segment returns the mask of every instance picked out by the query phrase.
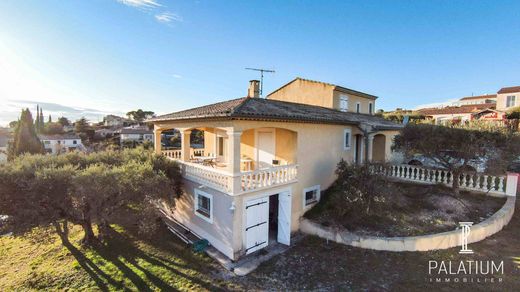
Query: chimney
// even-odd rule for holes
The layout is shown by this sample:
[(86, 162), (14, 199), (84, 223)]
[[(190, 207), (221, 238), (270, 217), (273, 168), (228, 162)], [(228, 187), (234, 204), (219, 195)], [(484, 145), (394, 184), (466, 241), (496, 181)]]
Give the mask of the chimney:
[(249, 82), (248, 95), (246, 96), (250, 97), (254, 97), (256, 98), (260, 97), (260, 81), (256, 80), (250, 80)]

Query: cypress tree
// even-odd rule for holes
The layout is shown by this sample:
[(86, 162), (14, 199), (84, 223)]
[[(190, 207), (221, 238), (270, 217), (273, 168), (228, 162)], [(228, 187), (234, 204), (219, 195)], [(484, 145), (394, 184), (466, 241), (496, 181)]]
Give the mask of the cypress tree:
[(37, 110), (36, 112), (37, 114), (35, 122), (35, 129), (38, 134), (40, 131), (39, 115), (38, 117), (39, 113), (39, 105), (37, 105)]
[(32, 115), (28, 108), (22, 111), (21, 116), (18, 124), (15, 130), (13, 142), (9, 146), (8, 155), (8, 159), (12, 161), (15, 157), (25, 153), (33, 153), (31, 154), (45, 153), (43, 145), (37, 136), (33, 121)]

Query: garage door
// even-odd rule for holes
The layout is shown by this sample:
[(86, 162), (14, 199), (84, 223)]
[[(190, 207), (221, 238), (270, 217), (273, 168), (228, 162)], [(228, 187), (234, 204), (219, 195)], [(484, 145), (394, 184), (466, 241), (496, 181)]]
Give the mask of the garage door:
[(246, 254), (248, 254), (265, 247), (268, 245), (269, 211), (269, 197), (259, 199), (251, 200), (246, 202), (246, 231), (245, 229), (246, 237)]

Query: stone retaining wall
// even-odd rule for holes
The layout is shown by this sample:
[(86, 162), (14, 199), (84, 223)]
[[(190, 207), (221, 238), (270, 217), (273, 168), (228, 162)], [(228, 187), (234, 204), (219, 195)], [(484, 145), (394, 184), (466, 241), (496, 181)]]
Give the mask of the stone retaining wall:
[[(403, 237), (389, 237), (361, 236), (344, 229), (323, 226), (307, 219), (302, 219), (300, 226), (300, 230), (304, 233), (317, 236), (326, 239), (334, 241), (338, 243), (367, 249), (391, 251), (423, 251), (445, 249), (460, 246), (460, 238), (461, 234), (460, 230), (451, 231), (435, 234), (419, 236)], [(472, 243), (480, 241), (496, 233), (509, 223), (514, 213), (515, 207), (515, 197), (507, 197), (507, 201), (500, 210), (484, 221), (471, 227), (471, 231), (468, 239), (468, 243)]]

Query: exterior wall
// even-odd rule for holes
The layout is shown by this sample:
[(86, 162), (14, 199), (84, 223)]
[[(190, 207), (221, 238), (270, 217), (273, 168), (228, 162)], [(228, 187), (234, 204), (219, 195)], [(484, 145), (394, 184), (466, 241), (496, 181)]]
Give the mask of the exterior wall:
[[(230, 209), (232, 203), (236, 198), (185, 179), (183, 181), (183, 192), (181, 196), (175, 200), (175, 211), (172, 215), (178, 220), (199, 235), (209, 240), (213, 246), (230, 258), (235, 258), (234, 250), (238, 250), (242, 247), (234, 242), (233, 234), (234, 214)], [(213, 222), (211, 223), (206, 221), (195, 214), (195, 189), (198, 189), (213, 196)]]
[(299, 79), (296, 79), (295, 81), (276, 91), (267, 96), (267, 99), (279, 100), (284, 101), (320, 106), (324, 107), (333, 108), (333, 92), (334, 86), (317, 82), (311, 82)]
[[(46, 150), (53, 154), (57, 154), (60, 151), (67, 151), (69, 147), (70, 148), (76, 148), (80, 146), (81, 144), (81, 140), (79, 139), (66, 139), (62, 140), (41, 140), (44, 145), (45, 150)], [(77, 144), (73, 144), (75, 140)], [(57, 142), (60, 141), (60, 143)]]
[(216, 137), (215, 130), (211, 128), (205, 128), (204, 131), (204, 150), (205, 156), (209, 156), (216, 155), (216, 148), (215, 141)]
[(348, 112), (357, 112), (356, 104), (360, 102), (360, 113), (369, 114), (369, 104), (372, 103), (372, 114), (376, 113), (375, 112), (375, 100), (364, 97), (359, 96), (349, 93), (345, 93), (338, 90), (334, 90), (333, 95), (333, 108), (340, 110), (340, 95), (344, 95), (348, 96)]
[(297, 162), (295, 149), (297, 149), (297, 133), (286, 129), (275, 129), (275, 159), (279, 160), (281, 165), (292, 164)]
[[(304, 189), (318, 185), (322, 191), (329, 187), (336, 178), (335, 171), (337, 163), (342, 159), (354, 162), (354, 135), (363, 133), (355, 126), (299, 123), (290, 123), (259, 121), (205, 121), (195, 122), (189, 122), (155, 123), (156, 130), (175, 128), (181, 130), (196, 127), (214, 128), (219, 131), (230, 131), (241, 132), (240, 157), (245, 156), (254, 158), (255, 146), (254, 131), (260, 128), (275, 128), (276, 157), (289, 163), (294, 162), (298, 164), (298, 171), (297, 182), (276, 187), (233, 196), (219, 192), (207, 187), (200, 187), (206, 192), (213, 195), (214, 203), (214, 221), (212, 225), (194, 214), (193, 205), (194, 188), (200, 186), (188, 181), (185, 187), (186, 198), (181, 198), (176, 206), (178, 214), (176, 218), (202, 236), (206, 237), (219, 250), (231, 258), (236, 258), (242, 254), (245, 237), (244, 225), (245, 220), (244, 207), (247, 200), (268, 196), (289, 190), (292, 195), (291, 224), (291, 231), (295, 232), (299, 229), (300, 217), (313, 206), (304, 206)], [(383, 131), (386, 139), (385, 148), (385, 157), (391, 157), (391, 141), (398, 131)], [(351, 132), (351, 149), (344, 150), (344, 130), (348, 128)], [(235, 212), (230, 212), (231, 203), (235, 203)]]
[[(497, 94), (497, 101), (496, 108), (497, 110), (506, 111), (515, 107), (516, 107), (520, 106), (520, 92), (516, 92), (518, 93), (511, 93)], [(515, 106), (511, 107), (507, 107), (507, 96), (516, 96), (515, 101)]]
[(471, 119), (472, 114), (470, 113), (466, 113), (464, 114), (447, 114), (431, 115), (433, 119), (434, 119), (436, 123), (440, 123), (442, 121), (452, 120), (455, 119), (459, 119), (462, 121), (472, 120)]

